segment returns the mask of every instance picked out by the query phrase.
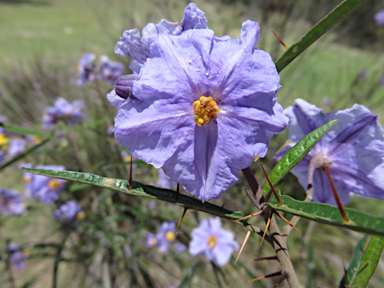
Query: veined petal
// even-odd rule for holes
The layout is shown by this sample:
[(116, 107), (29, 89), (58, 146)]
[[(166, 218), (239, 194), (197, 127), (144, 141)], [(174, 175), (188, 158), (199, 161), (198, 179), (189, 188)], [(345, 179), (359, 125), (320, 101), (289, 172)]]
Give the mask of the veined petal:
[(191, 29), (206, 29), (208, 28), (207, 24), (207, 20), (205, 16), (205, 13), (197, 7), (194, 3), (189, 3), (191, 4), (188, 4), (184, 11), (184, 15), (182, 20), (181, 23), (182, 26), (184, 31)]

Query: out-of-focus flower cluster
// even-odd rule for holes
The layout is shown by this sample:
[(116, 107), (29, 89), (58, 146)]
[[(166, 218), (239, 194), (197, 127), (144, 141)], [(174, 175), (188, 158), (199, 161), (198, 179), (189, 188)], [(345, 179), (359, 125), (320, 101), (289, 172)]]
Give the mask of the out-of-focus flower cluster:
[(43, 129), (47, 129), (53, 124), (57, 123), (58, 121), (62, 121), (69, 124), (73, 125), (79, 122), (84, 119), (85, 115), (79, 111), (84, 107), (84, 102), (81, 100), (76, 100), (71, 103), (65, 99), (60, 97), (55, 99), (54, 106), (47, 108), (45, 113), (43, 116)]
[(10, 265), (14, 266), (17, 270), (21, 270), (25, 268), (26, 266), (26, 260), (30, 254), (30, 250), (29, 249), (25, 249), (21, 250), (20, 248), (21, 248), (19, 244), (15, 243), (9, 243), (7, 247), (7, 251), (9, 255), (9, 259), (8, 260)]
[(156, 234), (148, 233), (146, 239), (147, 247), (159, 247), (159, 251), (163, 253), (167, 252), (170, 246), (176, 239), (176, 232), (175, 234), (176, 223), (174, 222), (164, 222), (159, 229), (159, 230)]

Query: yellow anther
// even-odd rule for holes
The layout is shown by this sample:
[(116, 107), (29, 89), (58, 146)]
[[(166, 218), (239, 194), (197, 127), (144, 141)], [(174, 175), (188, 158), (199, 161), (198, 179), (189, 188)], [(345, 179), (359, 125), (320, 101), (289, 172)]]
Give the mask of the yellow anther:
[(39, 136), (33, 135), (32, 138), (35, 145), (41, 144), (42, 141), (41, 138), (37, 137)]
[(32, 181), (32, 177), (30, 176), (26, 176), (28, 177), (24, 177), (23, 182), (26, 183), (30, 183)]
[(150, 240), (150, 244), (153, 245), (154, 245), (158, 242), (157, 241), (156, 237), (152, 237)]
[(83, 71), (83, 67), (79, 65), (76, 67), (77, 72), (82, 72)]
[(207, 240), (209, 247), (210, 248), (212, 249), (217, 243), (217, 237), (213, 235), (209, 237), (208, 236)]
[(175, 233), (170, 231), (168, 231), (165, 236), (165, 238), (169, 241), (174, 241), (176, 237)]
[(9, 140), (10, 139), (3, 134), (4, 133), (0, 133), (0, 149), (7, 150), (8, 148)]
[(62, 185), (62, 184), (59, 180), (53, 179), (51, 180), (49, 180), (48, 184), (49, 188), (51, 188), (53, 190), (58, 190)]
[(31, 254), (31, 250), (29, 249), (25, 249), (24, 248), (23, 253), (28, 256), (29, 255)]
[(210, 97), (201, 96), (200, 99), (194, 102), (193, 105), (194, 114), (195, 114), (194, 120), (197, 125), (201, 127), (205, 124), (209, 124), (212, 120), (216, 118), (216, 113), (220, 111), (219, 107), (213, 99), (214, 98)]
[(81, 211), (76, 214), (76, 218), (77, 220), (81, 220), (84, 219), (85, 215), (86, 214), (82, 211)]

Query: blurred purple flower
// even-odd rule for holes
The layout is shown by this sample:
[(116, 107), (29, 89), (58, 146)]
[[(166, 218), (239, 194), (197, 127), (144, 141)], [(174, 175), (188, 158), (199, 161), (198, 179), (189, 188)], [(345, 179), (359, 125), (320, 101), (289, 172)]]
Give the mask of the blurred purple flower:
[(94, 54), (88, 53), (83, 53), (77, 67), (78, 75), (78, 79), (79, 77), (77, 84), (82, 87), (85, 83), (90, 82), (95, 80), (96, 76), (97, 66), (92, 62), (94, 61), (96, 57)]
[(374, 19), (376, 22), (376, 26), (383, 26), (384, 24), (384, 9), (381, 10), (377, 13), (375, 14)]
[(158, 243), (157, 239), (155, 234), (149, 233), (148, 232), (146, 239), (146, 244), (148, 248), (151, 248), (157, 245)]
[(25, 210), (25, 206), (22, 202), (23, 198), (21, 194), (14, 190), (10, 190), (5, 188), (0, 187), (0, 214), (7, 215), (17, 215), (22, 214)]
[(220, 218), (208, 218), (203, 220), (197, 228), (193, 229), (192, 234), (191, 232), (192, 239), (189, 245), (189, 251), (192, 256), (195, 256), (199, 254), (205, 254), (208, 260), (214, 262), (217, 266), (221, 267), (225, 265), (229, 260), (234, 250), (237, 250), (239, 247), (237, 243), (234, 239), (234, 235), (230, 232), (222, 228)]
[(112, 85), (114, 85), (117, 78), (122, 75), (125, 69), (124, 65), (122, 63), (111, 61), (109, 59), (106, 55), (102, 55), (100, 59), (100, 62), (101, 70), (99, 74), (100, 79), (104, 81), (108, 82)]
[(364, 69), (363, 69), (359, 71), (359, 77), (361, 80), (365, 80), (367, 76), (367, 71)]
[(46, 109), (46, 113), (43, 117), (43, 125), (44, 129), (49, 128), (53, 124), (57, 123), (59, 120), (64, 121), (68, 123), (73, 125), (79, 122), (84, 119), (84, 114), (79, 111), (84, 107), (84, 102), (81, 100), (76, 100), (71, 103), (65, 99), (60, 97), (55, 99), (54, 106), (53, 106)]
[(113, 128), (113, 126), (108, 126), (107, 129), (107, 135), (112, 136), (114, 135)]
[(151, 200), (148, 204), (148, 208), (151, 210), (152, 210), (156, 207), (156, 203), (157, 204), (155, 200)]
[(26, 260), (30, 253), (30, 251), (31, 250), (25, 249), (21, 251), (17, 251), (20, 249), (20, 245), (19, 245), (15, 243), (10, 243), (9, 245), (8, 243), (7, 249), (10, 254), (9, 259), (9, 263), (14, 266), (15, 266), (17, 270), (21, 270), (25, 268), (26, 264)]
[(0, 165), (1, 165), (3, 161), (4, 163), (5, 158), (4, 153), (1, 149), (0, 151)]
[(150, 247), (159, 246), (159, 251), (163, 253), (167, 252), (170, 245), (176, 238), (175, 230), (176, 226), (176, 222), (164, 222), (159, 229), (158, 233), (156, 235), (149, 233), (148, 234), (146, 239), (147, 247)]
[(214, 36), (213, 31), (207, 28), (205, 14), (192, 3), (184, 9), (183, 28), (163, 19), (159, 24), (149, 24), (144, 28), (141, 40), (137, 29), (125, 31), (123, 37), (117, 44), (115, 52), (121, 56), (129, 55), (132, 60), (130, 67), (136, 74), (140, 72), (139, 78), (133, 82), (131, 97), (118, 106), (118, 113), (115, 119), (115, 136), (118, 142), (139, 158), (157, 168), (164, 168), (166, 174), (171, 180), (179, 183), (190, 193), (203, 201), (219, 197), (238, 181), (238, 170), (249, 167), (255, 158), (265, 156), (270, 137), (286, 128), (287, 120), (275, 98), (276, 91), (280, 88), (277, 70), (269, 54), (255, 47), (259, 37), (259, 24), (249, 20), (243, 23), (239, 40), (233, 40), (227, 36), (220, 38)]
[(80, 220), (84, 218), (85, 215), (80, 206), (74, 201), (69, 201), (65, 203), (61, 205), (60, 205), (59, 209), (54, 212), (54, 217), (58, 220), (65, 220), (69, 222), (75, 222), (76, 220)]
[(186, 245), (185, 245), (181, 243), (177, 243), (175, 246), (175, 250), (177, 253), (181, 253), (185, 251), (187, 249)]
[[(24, 176), (25, 190), (26, 195), (35, 198), (39, 198), (41, 202), (47, 204), (51, 204), (55, 202), (59, 198), (59, 194), (64, 190), (64, 183), (67, 181), (60, 179), (56, 179), (40, 175), (34, 175), (28, 172), (24, 172)], [(62, 171), (65, 170), (65, 166), (58, 166), (48, 165), (46, 166), (42, 165), (38, 165), (33, 168), (38, 169), (45, 169)], [(21, 167), (32, 168), (32, 164), (22, 164)]]
[(384, 86), (384, 75), (381, 76), (378, 86), (379, 85), (380, 86)]
[(166, 189), (170, 189), (174, 187), (176, 187), (177, 183), (174, 182), (169, 179), (166, 175), (162, 169), (158, 169), (158, 181), (156, 182), (156, 186)]
[(23, 152), (25, 148), (26, 144), (26, 141), (22, 139), (16, 138), (15, 138), (10, 141), (10, 144), (7, 152), (8, 156), (13, 157)]
[(336, 119), (340, 120), (314, 147), (291, 171), (298, 178), (301, 185), (307, 190), (308, 180), (313, 177), (313, 201), (336, 205), (330, 184), (323, 167), (324, 163), (328, 166), (333, 180), (341, 200), (344, 205), (349, 202), (351, 192), (364, 196), (384, 199), (384, 155), (384, 131), (377, 119), (377, 115), (372, 114), (365, 106), (356, 104), (350, 109), (335, 111), (323, 114), (321, 109), (301, 99), (296, 99), (294, 105), (289, 107), (284, 111), (289, 118), (289, 137), (290, 143), (277, 153), (275, 159), (281, 159), (285, 153), (307, 134), (331, 120)]

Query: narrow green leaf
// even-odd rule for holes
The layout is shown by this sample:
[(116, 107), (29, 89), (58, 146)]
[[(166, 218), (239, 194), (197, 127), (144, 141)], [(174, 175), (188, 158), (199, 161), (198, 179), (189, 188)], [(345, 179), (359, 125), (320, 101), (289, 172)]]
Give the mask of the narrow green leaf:
[[(273, 169), (270, 174), (269, 177), (272, 183), (272, 184), (276, 185), (293, 167), (299, 163), (301, 159), (305, 157), (305, 156), (314, 146), (321, 138), (324, 134), (328, 132), (339, 120), (333, 120), (320, 127), (308, 134), (286, 153)], [(271, 188), (267, 180), (262, 190), (265, 196)]]
[(33, 135), (37, 136), (41, 138), (52, 138), (53, 136), (47, 134), (32, 130), (33, 129), (28, 129), (18, 126), (13, 125), (6, 123), (1, 123), (0, 121), (0, 126), (1, 126), (8, 130), (8, 131), (24, 135)]
[[(226, 219), (233, 220), (239, 219), (241, 215), (237, 212), (234, 212), (219, 206), (207, 202), (203, 203), (196, 199), (186, 195), (180, 194), (176, 200), (176, 192), (171, 190), (163, 189), (133, 181), (131, 191), (129, 188), (129, 181), (120, 179), (107, 178), (87, 173), (67, 171), (48, 170), (42, 169), (35, 169), (21, 168), (24, 170), (36, 174), (56, 178), (78, 182), (114, 190), (135, 196), (139, 196), (152, 199), (156, 199), (177, 204), (186, 208), (197, 210)], [(240, 222), (252, 226), (254, 232), (258, 232), (261, 230), (257, 227), (249, 224), (245, 221)]]
[(339, 4), (339, 5), (320, 21), (307, 32), (300, 40), (289, 48), (285, 52), (276, 63), (277, 70), (280, 72), (292, 61), (324, 34), (331, 28), (360, 5), (367, 0), (345, 0)]
[(43, 146), (51, 140), (53, 138), (49, 138), (47, 139), (46, 139), (42, 142), (41, 143), (30, 148), (24, 152), (20, 154), (9, 160), (2, 165), (0, 167), (0, 171), (7, 167), (8, 166), (14, 163), (32, 153), (36, 150)]
[(263, 203), (278, 211), (284, 212), (299, 216), (310, 220), (329, 225), (341, 227), (359, 232), (381, 236), (384, 236), (384, 217), (373, 216), (353, 209), (345, 208), (344, 209), (348, 217), (351, 221), (347, 223), (343, 221), (342, 217), (338, 208), (327, 204), (311, 202), (305, 202), (296, 200), (286, 195), (280, 195), (280, 199), (284, 205), (280, 207), (275, 197), (271, 197), (270, 202)]

